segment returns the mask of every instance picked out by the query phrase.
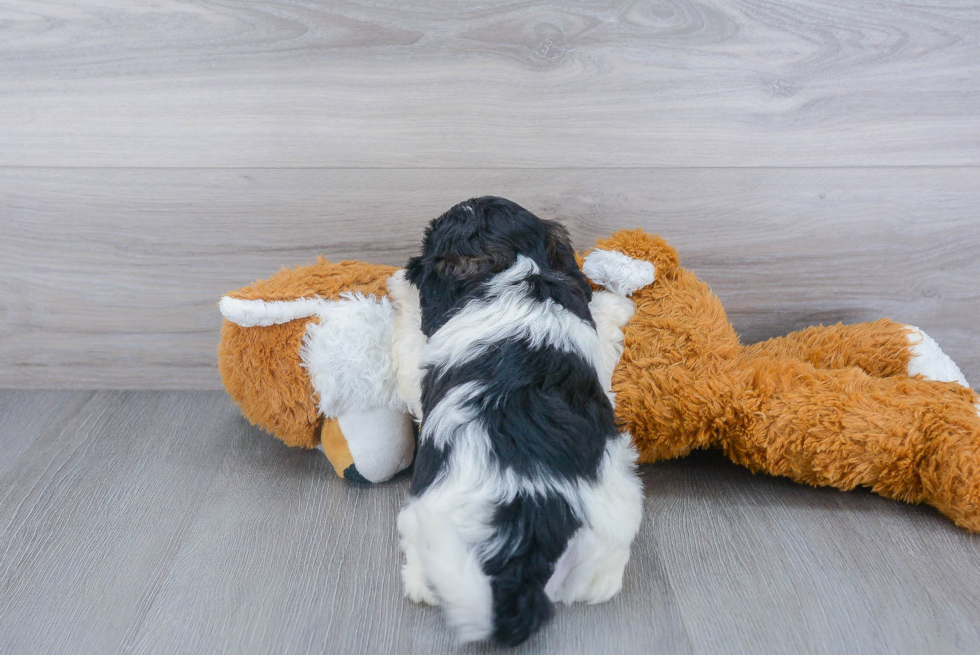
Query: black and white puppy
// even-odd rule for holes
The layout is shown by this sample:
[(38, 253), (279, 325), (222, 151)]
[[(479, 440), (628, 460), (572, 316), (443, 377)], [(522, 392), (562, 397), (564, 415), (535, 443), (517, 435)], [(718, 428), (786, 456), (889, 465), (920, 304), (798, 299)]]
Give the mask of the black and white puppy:
[[(606, 291), (593, 294), (576, 262), (566, 229), (501, 198), (484, 197), (459, 204), (431, 223), (425, 233), (421, 255), (410, 260), (404, 273), (389, 280), (389, 292), (402, 318), (419, 320), (421, 394), (413, 410), (422, 418), (409, 500), (398, 517), (406, 595), (413, 600), (441, 604), (463, 642), (491, 638), (507, 646), (522, 643), (552, 615), (552, 601), (603, 602), (619, 591), (631, 543), (641, 521), (642, 489), (635, 472), (636, 455), (628, 436), (616, 428), (610, 388), (612, 372), (621, 352), (621, 327), (633, 313), (632, 301)], [(395, 353), (401, 367), (411, 355)], [(602, 314), (598, 333), (593, 311)]]

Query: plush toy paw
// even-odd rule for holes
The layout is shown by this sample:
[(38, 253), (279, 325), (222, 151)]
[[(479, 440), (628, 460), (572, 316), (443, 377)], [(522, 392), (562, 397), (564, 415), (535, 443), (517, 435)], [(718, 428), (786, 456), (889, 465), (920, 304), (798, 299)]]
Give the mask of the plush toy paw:
[(908, 372), (909, 376), (920, 375), (929, 380), (945, 382), (955, 382), (967, 388), (970, 386), (959, 368), (951, 358), (943, 352), (937, 342), (924, 332), (915, 326), (907, 325), (911, 356), (908, 366)]

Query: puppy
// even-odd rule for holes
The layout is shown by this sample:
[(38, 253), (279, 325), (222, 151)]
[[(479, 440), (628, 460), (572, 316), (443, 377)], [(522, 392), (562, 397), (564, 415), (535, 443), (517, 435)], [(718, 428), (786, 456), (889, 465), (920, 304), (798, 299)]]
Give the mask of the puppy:
[[(395, 355), (403, 388), (421, 387), (420, 397), (407, 403), (422, 417), (409, 500), (398, 517), (406, 595), (413, 600), (442, 605), (461, 642), (491, 638), (504, 645), (519, 645), (552, 616), (552, 601), (603, 602), (617, 593), (642, 512), (642, 489), (635, 472), (636, 455), (628, 435), (617, 431), (612, 404), (611, 376), (622, 349), (621, 327), (633, 312), (630, 300), (604, 291), (594, 295), (576, 263), (566, 230), (502, 198), (486, 197), (463, 202), (432, 222), (425, 233), (421, 255), (410, 260), (404, 273), (389, 280), (389, 292), (399, 312), (402, 334), (413, 318), (420, 323), (421, 362), (407, 363), (408, 354)], [(600, 339), (590, 307), (602, 312)]]

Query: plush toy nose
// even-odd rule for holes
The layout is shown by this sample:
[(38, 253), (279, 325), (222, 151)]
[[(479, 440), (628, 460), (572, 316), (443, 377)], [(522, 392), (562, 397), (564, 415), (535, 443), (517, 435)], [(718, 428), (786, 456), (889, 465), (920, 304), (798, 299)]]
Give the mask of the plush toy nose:
[(333, 418), (325, 418), (321, 430), (321, 445), (325, 454), (339, 476), (349, 480), (366, 483), (378, 483), (389, 479), (412, 464), (415, 442), (411, 418), (407, 413), (381, 408), (345, 413)]

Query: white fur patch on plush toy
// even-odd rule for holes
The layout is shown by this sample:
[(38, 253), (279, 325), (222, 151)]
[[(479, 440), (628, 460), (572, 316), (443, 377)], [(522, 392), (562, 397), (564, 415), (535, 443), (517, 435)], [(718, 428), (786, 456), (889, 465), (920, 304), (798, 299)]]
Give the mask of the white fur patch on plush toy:
[(908, 365), (908, 375), (915, 375), (919, 374), (930, 380), (945, 382), (956, 382), (965, 387), (969, 388), (969, 384), (960, 369), (950, 357), (943, 352), (937, 342), (916, 326), (907, 325), (908, 337), (912, 356)]
[(586, 256), (581, 270), (592, 282), (603, 286), (615, 293), (625, 296), (629, 296), (637, 290), (652, 283), (655, 278), (655, 267), (651, 262), (632, 258), (625, 254), (617, 251), (609, 251), (596, 249)]
[(348, 412), (355, 412), (378, 408), (405, 411), (405, 406), (398, 395), (390, 348), (394, 311), (387, 298), (366, 297), (361, 294), (343, 294), (341, 300), (325, 302), (316, 312), (319, 322), (311, 322), (307, 328), (300, 354), (304, 367), (308, 370), (313, 388), (320, 395), (319, 410), (324, 417), (335, 417)]

